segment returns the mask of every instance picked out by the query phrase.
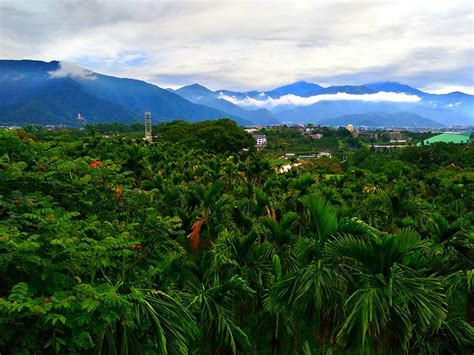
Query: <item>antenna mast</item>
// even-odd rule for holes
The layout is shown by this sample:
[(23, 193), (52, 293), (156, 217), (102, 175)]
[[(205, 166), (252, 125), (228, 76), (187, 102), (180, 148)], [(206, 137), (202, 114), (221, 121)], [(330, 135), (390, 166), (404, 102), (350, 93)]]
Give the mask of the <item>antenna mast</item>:
[(144, 137), (145, 141), (150, 142), (152, 142), (152, 129), (151, 112), (145, 112), (144, 120), (145, 124), (145, 130)]

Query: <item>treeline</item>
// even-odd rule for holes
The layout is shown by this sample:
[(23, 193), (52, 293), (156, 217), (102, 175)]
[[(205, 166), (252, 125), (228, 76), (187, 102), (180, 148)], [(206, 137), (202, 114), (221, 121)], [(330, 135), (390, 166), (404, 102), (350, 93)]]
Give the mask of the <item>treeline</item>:
[[(195, 148), (215, 152), (238, 152), (245, 148), (250, 150), (254, 150), (255, 144), (255, 140), (232, 120), (228, 119), (221, 119), (210, 121), (204, 121), (196, 123), (190, 123), (183, 121), (174, 121), (160, 124), (152, 127), (152, 133), (154, 136), (154, 141), (170, 142), (182, 145), (188, 148)], [(18, 132), (24, 137), (30, 138), (34, 140), (38, 140), (70, 142), (85, 138), (97, 138), (123, 136), (133, 138), (137, 141), (141, 140), (144, 134), (144, 125), (141, 123), (126, 125), (118, 123), (108, 124), (86, 125), (81, 129), (46, 129), (41, 126), (29, 126)]]
[(343, 174), (327, 175), (309, 163), (280, 175), (263, 152), (241, 152), (252, 138), (227, 120), (195, 125), (173, 123), (157, 129), (162, 138), (157, 144), (147, 144), (139, 137), (123, 135), (106, 137), (97, 131), (70, 132), (68, 140), (56, 134), (30, 135), (0, 130), (0, 352), (8, 354), (48, 353), (169, 354), (472, 354), (474, 339), (474, 243), (474, 176), (471, 146), (439, 145), (386, 152), (366, 150), (347, 154)]

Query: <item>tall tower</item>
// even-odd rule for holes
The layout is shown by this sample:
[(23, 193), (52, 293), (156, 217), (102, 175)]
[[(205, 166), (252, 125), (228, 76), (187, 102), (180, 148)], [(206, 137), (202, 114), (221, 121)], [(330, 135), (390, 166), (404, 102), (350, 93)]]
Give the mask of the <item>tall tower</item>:
[(152, 142), (152, 129), (151, 112), (145, 112), (144, 120), (145, 124), (145, 130), (144, 137), (147, 142)]

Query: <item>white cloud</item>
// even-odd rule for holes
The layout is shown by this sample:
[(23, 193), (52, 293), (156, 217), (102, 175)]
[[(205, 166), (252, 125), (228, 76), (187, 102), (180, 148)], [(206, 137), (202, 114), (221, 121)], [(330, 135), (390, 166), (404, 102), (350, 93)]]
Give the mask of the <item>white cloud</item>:
[(78, 64), (70, 62), (64, 61), (60, 61), (58, 69), (54, 71), (48, 72), (51, 78), (56, 78), (69, 77), (81, 79), (93, 80), (97, 79), (94, 73), (88, 70), (81, 68)]
[(240, 106), (249, 107), (261, 107), (272, 108), (278, 106), (292, 105), (293, 106), (305, 106), (324, 101), (354, 101), (377, 102), (403, 102), (408, 103), (417, 102), (422, 99), (416, 95), (409, 95), (404, 93), (386, 92), (378, 92), (371, 94), (363, 94), (361, 95), (345, 93), (328, 94), (318, 95), (307, 97), (303, 97), (291, 94), (285, 95), (275, 99), (270, 97), (263, 100), (255, 99), (247, 96), (243, 99), (240, 99), (234, 96), (225, 95), (224, 93), (219, 93), (218, 98), (223, 99)]
[(293, 1), (252, 1), (248, 0), (228, 1), (148, 1), (102, 0), (63, 1), (57, 0), (1, 0), (0, 5), (0, 57), (11, 59), (27, 58), (45, 60), (64, 60), (80, 62), (83, 67), (106, 74), (137, 78), (153, 82), (164, 87), (175, 87), (197, 82), (214, 89), (230, 88), (236, 90), (267, 89), (299, 80), (322, 82), (332, 85), (347, 84), (360, 84), (371, 81), (401, 81), (414, 86), (431, 86), (431, 84), (473, 86), (472, 44), (473, 8), (470, 0), (381, 1), (377, 0)]

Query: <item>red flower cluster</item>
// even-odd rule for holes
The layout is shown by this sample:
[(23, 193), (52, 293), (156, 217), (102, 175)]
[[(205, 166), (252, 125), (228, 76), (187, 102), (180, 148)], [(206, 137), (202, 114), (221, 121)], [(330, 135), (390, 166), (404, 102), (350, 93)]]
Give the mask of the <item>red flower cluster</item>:
[(122, 194), (123, 188), (120, 186), (108, 185), (107, 188), (115, 191), (115, 199), (118, 201), (122, 199)]
[(89, 165), (94, 168), (99, 166), (103, 166), (104, 165), (101, 161), (97, 160), (96, 161), (92, 161)]
[(133, 250), (138, 249), (136, 250), (141, 250), (143, 246), (141, 245), (143, 244), (137, 244), (136, 247), (133, 243), (131, 246), (132, 251)]

